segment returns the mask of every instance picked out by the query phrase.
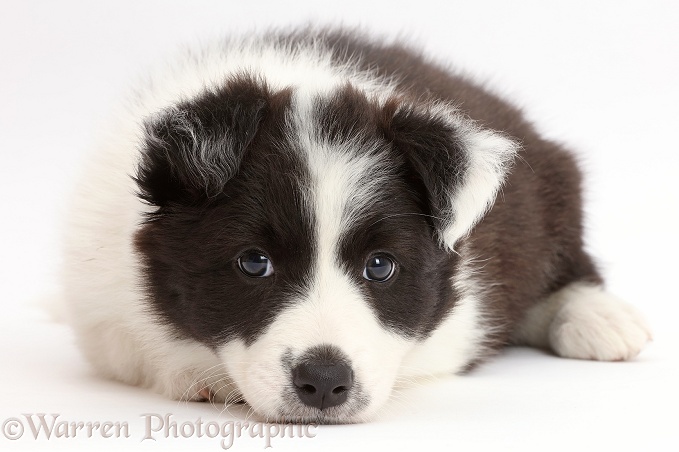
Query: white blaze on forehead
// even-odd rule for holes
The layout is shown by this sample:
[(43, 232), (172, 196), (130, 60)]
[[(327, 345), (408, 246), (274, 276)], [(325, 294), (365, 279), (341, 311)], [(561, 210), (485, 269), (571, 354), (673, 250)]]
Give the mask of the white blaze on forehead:
[[(313, 95), (307, 91), (294, 92), (290, 119), (294, 136), (290, 138), (297, 143), (308, 165), (308, 170), (311, 180), (306, 192), (307, 206), (311, 210), (316, 227), (318, 252), (316, 256), (328, 264), (338, 251), (337, 247), (342, 236), (361, 216), (371, 208), (381, 195), (381, 188), (385, 187), (394, 176), (394, 170), (381, 148), (385, 145), (376, 138), (357, 136), (343, 142), (328, 142), (319, 132), (321, 126), (314, 114), (314, 104), (322, 99), (320, 94)], [(331, 91), (325, 96), (333, 96)]]

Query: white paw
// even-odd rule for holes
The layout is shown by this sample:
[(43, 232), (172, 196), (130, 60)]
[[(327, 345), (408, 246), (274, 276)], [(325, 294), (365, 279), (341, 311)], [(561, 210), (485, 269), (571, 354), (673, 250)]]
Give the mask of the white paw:
[(636, 356), (651, 338), (651, 333), (642, 315), (632, 306), (603, 291), (597, 286), (574, 285), (566, 289), (567, 293), (562, 294), (567, 298), (556, 314), (549, 328), (549, 343), (553, 350), (560, 356), (571, 358), (610, 361), (628, 360)]

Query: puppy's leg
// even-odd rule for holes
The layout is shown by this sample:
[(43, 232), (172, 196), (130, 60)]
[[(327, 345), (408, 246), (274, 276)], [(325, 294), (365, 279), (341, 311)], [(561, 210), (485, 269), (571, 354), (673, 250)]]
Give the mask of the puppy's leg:
[(575, 282), (554, 293), (548, 298), (532, 307), (517, 325), (513, 335), (514, 343), (550, 349), (561, 357), (609, 361), (626, 360), (635, 357), (651, 337), (650, 330), (640, 313), (632, 306), (604, 291), (597, 285)]

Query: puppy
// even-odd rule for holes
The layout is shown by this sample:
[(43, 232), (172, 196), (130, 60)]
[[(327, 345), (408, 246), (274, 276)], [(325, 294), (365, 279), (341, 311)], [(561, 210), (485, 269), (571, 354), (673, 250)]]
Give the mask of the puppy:
[(517, 109), (482, 88), (399, 44), (384, 44), (344, 31), (307, 30), (226, 40), (190, 53), (148, 80), (129, 101), (85, 170), (72, 206), (65, 252), (64, 288), (80, 348), (99, 373), (130, 384), (143, 386), (175, 399), (229, 403), (243, 399), (265, 420), (332, 423), (371, 420), (388, 398), (397, 379), (465, 371), (510, 343), (546, 348), (565, 358), (624, 360), (636, 356), (651, 335), (640, 314), (602, 289), (602, 278), (582, 245), (581, 176), (573, 156), (561, 146), (540, 137)]

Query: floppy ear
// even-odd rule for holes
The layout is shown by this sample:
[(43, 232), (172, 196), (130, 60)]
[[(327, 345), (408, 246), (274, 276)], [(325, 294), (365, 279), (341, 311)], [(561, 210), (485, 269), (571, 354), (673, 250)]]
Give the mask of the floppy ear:
[(135, 178), (140, 190), (139, 196), (151, 204), (159, 207), (192, 202), (219, 194), (229, 180), (236, 174), (246, 149), (254, 137), (265, 112), (269, 95), (265, 89), (248, 80), (233, 80), (221, 89), (204, 93), (201, 97), (174, 106), (158, 113), (146, 121), (142, 155)]
[(395, 146), (404, 152), (408, 161), (423, 184), (434, 216), (434, 224), (441, 244), (452, 251), (457, 241), (471, 230), (493, 204), (519, 148), (517, 143), (499, 133), (480, 127), (447, 103), (430, 106), (401, 105), (395, 108), (391, 116), (388, 134)]

